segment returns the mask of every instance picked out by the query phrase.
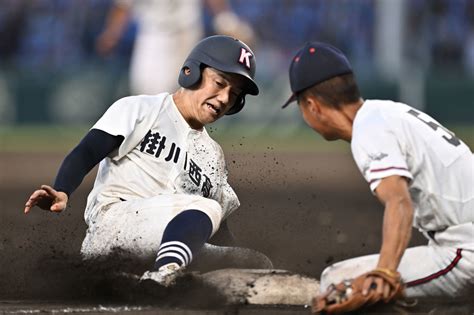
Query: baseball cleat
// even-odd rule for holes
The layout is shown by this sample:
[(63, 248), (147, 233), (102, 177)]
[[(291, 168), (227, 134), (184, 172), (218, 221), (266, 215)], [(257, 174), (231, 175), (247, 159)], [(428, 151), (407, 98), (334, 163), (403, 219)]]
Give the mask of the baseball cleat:
[(140, 282), (150, 280), (164, 287), (169, 287), (175, 284), (176, 280), (179, 276), (183, 274), (183, 268), (176, 263), (170, 263), (161, 267), (156, 271), (146, 271), (140, 279)]

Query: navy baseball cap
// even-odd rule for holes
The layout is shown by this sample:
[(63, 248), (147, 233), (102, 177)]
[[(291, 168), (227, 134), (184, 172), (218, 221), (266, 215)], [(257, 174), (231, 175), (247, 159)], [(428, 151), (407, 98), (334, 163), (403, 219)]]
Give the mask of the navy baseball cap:
[(353, 72), (350, 63), (342, 52), (337, 48), (326, 43), (316, 42), (307, 42), (304, 47), (297, 52), (292, 61), (289, 70), (289, 77), (292, 94), (282, 108), (286, 107), (292, 102), (296, 100), (296, 95), (306, 89), (314, 85), (339, 75), (341, 75)]

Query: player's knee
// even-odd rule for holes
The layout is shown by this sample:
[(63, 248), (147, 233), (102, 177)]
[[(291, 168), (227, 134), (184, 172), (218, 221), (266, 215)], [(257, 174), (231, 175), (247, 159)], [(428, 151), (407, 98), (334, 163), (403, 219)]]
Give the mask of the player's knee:
[(192, 203), (188, 205), (188, 209), (194, 209), (199, 210), (205, 213), (210, 219), (212, 223), (212, 227), (213, 227), (211, 235), (215, 233), (219, 227), (220, 224), (223, 217), (223, 211), (221, 205), (217, 201), (207, 198), (202, 197), (194, 199)]
[(200, 197), (198, 202), (196, 202), (196, 207), (193, 209), (198, 209), (203, 211), (206, 212), (210, 211), (215, 212), (221, 213), (222, 212), (222, 208), (220, 204), (217, 201), (210, 199), (202, 197), (201, 199)]
[(322, 292), (326, 290), (329, 285), (334, 282), (333, 279), (333, 270), (332, 266), (329, 266), (324, 269), (321, 275), (320, 282), (320, 289)]
[(346, 263), (343, 261), (344, 262), (339, 262), (331, 265), (325, 268), (322, 273), (321, 276), (320, 282), (320, 286), (322, 290), (326, 290), (331, 284), (335, 284), (340, 282), (341, 280), (346, 278), (347, 271), (348, 267)]
[(336, 284), (346, 279), (352, 279), (370, 270), (374, 269), (376, 256), (366, 256), (342, 261), (335, 263), (324, 269), (321, 278), (321, 288), (325, 290), (328, 286), (332, 284)]

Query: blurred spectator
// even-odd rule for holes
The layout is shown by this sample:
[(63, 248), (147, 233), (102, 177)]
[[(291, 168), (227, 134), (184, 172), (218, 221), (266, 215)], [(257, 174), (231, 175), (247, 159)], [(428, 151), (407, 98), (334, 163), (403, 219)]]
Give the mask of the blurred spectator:
[[(217, 24), (223, 27), (230, 25), (232, 15), (221, 14), (221, 23), (215, 23), (214, 15), (219, 12), (229, 13), (230, 8), (240, 19), (248, 22), (247, 27), (255, 32), (255, 51), (260, 64), (256, 77), (263, 86), (274, 89), (273, 94), (284, 93), (279, 86), (283, 80), (291, 55), (307, 40), (322, 40), (340, 47), (350, 58), (360, 74), (374, 76), (376, 55), (374, 41), (377, 0), (139, 0), (0, 0), (0, 68), (5, 90), (11, 95), (18, 117), (26, 122), (35, 120), (47, 122), (48, 113), (57, 109), (51, 105), (52, 99), (67, 112), (84, 102), (83, 98), (69, 98), (72, 90), (82, 95), (90, 86), (92, 76), (96, 93), (88, 93), (90, 107), (102, 110), (96, 103), (109, 101), (128, 93), (127, 69), (131, 60), (131, 80), (146, 72), (135, 65), (146, 58), (131, 58), (135, 43), (141, 47), (149, 29), (165, 27), (171, 33), (162, 33), (162, 44), (144, 44), (169, 48), (173, 57), (159, 57), (161, 53), (148, 52), (151, 59), (164, 61), (157, 71), (147, 64), (143, 67), (162, 78), (170, 77), (161, 74), (176, 74), (184, 59), (180, 52), (189, 50), (184, 46), (188, 41), (191, 45), (203, 36), (215, 33)], [(405, 64), (416, 65), (423, 74), (442, 68), (456, 74), (469, 74), (474, 77), (474, 0), (404, 0), (405, 10), (403, 39)], [(95, 44), (106, 36), (102, 32), (112, 20), (107, 15), (119, 6), (126, 12), (120, 39), (111, 45)], [(152, 93), (173, 88), (160, 85), (155, 77), (145, 77), (145, 83), (131, 84), (145, 86), (146, 90), (134, 88), (132, 93)], [(34, 108), (30, 105), (33, 100), (42, 103)], [(67, 108), (63, 105), (66, 98), (72, 103)], [(107, 58), (98, 57), (96, 47)], [(146, 88), (147, 83), (158, 89), (152, 90)], [(188, 8), (180, 12), (177, 6)], [(146, 22), (141, 23), (140, 14)], [(160, 17), (159, 12), (168, 12)], [(190, 26), (192, 31), (183, 31)], [(177, 85), (173, 77), (172, 85)]]
[(407, 48), (408, 57), (420, 62), (427, 63), (427, 66), (447, 69), (448, 67), (453, 68), (457, 71), (464, 66), (472, 73), (473, 69), (469, 65), (473, 63), (472, 58), (470, 39), (474, 36), (474, 15), (473, 11), (474, 4), (474, 0), (412, 0), (407, 2), (407, 28), (406, 35), (410, 44)]
[(74, 0), (67, 1), (61, 0), (1, 0), (0, 5), (0, 32), (1, 40), (0, 53), (4, 56), (10, 57), (11, 61), (16, 68), (36, 72), (44, 71), (53, 72), (80, 65), (89, 61), (85, 59), (84, 35), (95, 12), (100, 12), (100, 7), (108, 6), (110, 0), (88, 0), (84, 1)]
[(28, 2), (28, 9), (25, 21), (23, 35), (20, 39), (16, 60), (16, 64), (21, 68), (25, 68), (42, 71), (47, 70), (58, 70), (65, 66), (75, 65), (79, 62), (82, 55), (80, 33), (83, 28), (82, 22), (88, 6), (85, 2), (71, 1), (37, 0)]
[(465, 44), (464, 53), (464, 65), (468, 71), (470, 75), (474, 77), (474, 1), (469, 1), (466, 12), (468, 23), (468, 33)]
[(374, 11), (374, 0), (335, 0), (331, 1), (319, 0), (288, 0), (272, 1), (266, 0), (253, 2), (249, 6), (249, 0), (233, 0), (233, 5), (236, 11), (251, 22), (263, 44), (272, 44), (281, 49), (289, 55), (293, 54), (295, 49), (308, 40), (323, 40), (331, 42), (339, 46), (344, 50), (350, 52), (356, 57), (371, 58)]
[(221, 34), (234, 35), (245, 42), (249, 43), (252, 31), (247, 24), (240, 20), (232, 11), (227, 0), (116, 0), (109, 13), (104, 31), (99, 36), (97, 42), (97, 52), (104, 56), (109, 54), (116, 46), (122, 36), (128, 22), (134, 17), (138, 27), (130, 68), (130, 77), (131, 93), (136, 94), (155, 94), (164, 91), (173, 91), (178, 87), (176, 77), (188, 53), (204, 35), (202, 12), (202, 5), (206, 5), (209, 9), (213, 16), (213, 25), (216, 32)]
[(430, 30), (434, 33), (432, 45), (433, 62), (437, 65), (445, 66), (446, 64), (459, 63), (462, 58), (465, 39), (469, 30), (467, 26), (468, 21), (465, 17), (465, 11), (467, 2), (462, 0), (453, 0), (449, 1), (443, 0), (430, 1), (431, 9), (431, 24), (434, 27)]
[(2, 63), (9, 61), (15, 54), (18, 50), (19, 42), (22, 37), (25, 23), (25, 16), (27, 12), (27, 0), (3, 0), (0, 8), (0, 59)]
[[(13, 59), (17, 65), (23, 68), (46, 68), (56, 70), (90, 61), (94, 48), (94, 40), (99, 34), (110, 7), (116, 8), (117, 4), (123, 9), (134, 2), (134, 12), (143, 15), (149, 26), (164, 23), (171, 30), (183, 29), (185, 24), (194, 26), (194, 32), (201, 34), (189, 37), (203, 37), (202, 12), (202, 1), (194, 0), (183, 1), (173, 0), (155, 1), (155, 9), (147, 11), (153, 0), (120, 1), (106, 0), (0, 0), (0, 54), (3, 63)], [(241, 0), (229, 0), (225, 6), (212, 4), (220, 1), (205, 0), (207, 8), (207, 26), (212, 28), (212, 14), (232, 7), (233, 11), (252, 25), (259, 39), (256, 44), (275, 48), (288, 55), (306, 40), (322, 40), (330, 42), (347, 52), (356, 64), (361, 60), (370, 60), (373, 56), (373, 33), (375, 14), (375, 0), (263, 0), (259, 1)], [(471, 38), (474, 31), (474, 0), (406, 0), (406, 18), (408, 45), (406, 54), (433, 65), (461, 64), (469, 65), (473, 63)], [(107, 47), (104, 43), (99, 50), (105, 54), (112, 48), (118, 49), (118, 55), (125, 60), (129, 56), (135, 33), (127, 12), (127, 23), (123, 30), (126, 39)], [(179, 5), (185, 5), (186, 18), (175, 18), (172, 12)], [(180, 38), (176, 33), (170, 37), (180, 43)], [(156, 10), (168, 13), (165, 17), (160, 17)]]

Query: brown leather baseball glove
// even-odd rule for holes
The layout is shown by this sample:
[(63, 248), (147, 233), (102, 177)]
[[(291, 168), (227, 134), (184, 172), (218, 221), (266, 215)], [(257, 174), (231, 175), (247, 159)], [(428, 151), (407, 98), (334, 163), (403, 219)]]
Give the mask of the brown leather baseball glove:
[[(381, 301), (386, 303), (398, 299), (403, 298), (405, 286), (403, 284), (399, 273), (380, 268), (361, 275), (352, 280), (345, 280), (336, 285), (330, 285), (325, 293), (314, 298), (312, 308), (313, 313), (323, 312), (329, 314), (335, 314), (353, 311), (363, 307), (371, 305)], [(384, 297), (383, 294), (377, 293), (376, 288), (372, 286), (366, 295), (362, 294), (364, 282), (369, 277), (375, 278), (378, 277), (382, 278), (389, 285), (390, 289), (388, 296)]]

